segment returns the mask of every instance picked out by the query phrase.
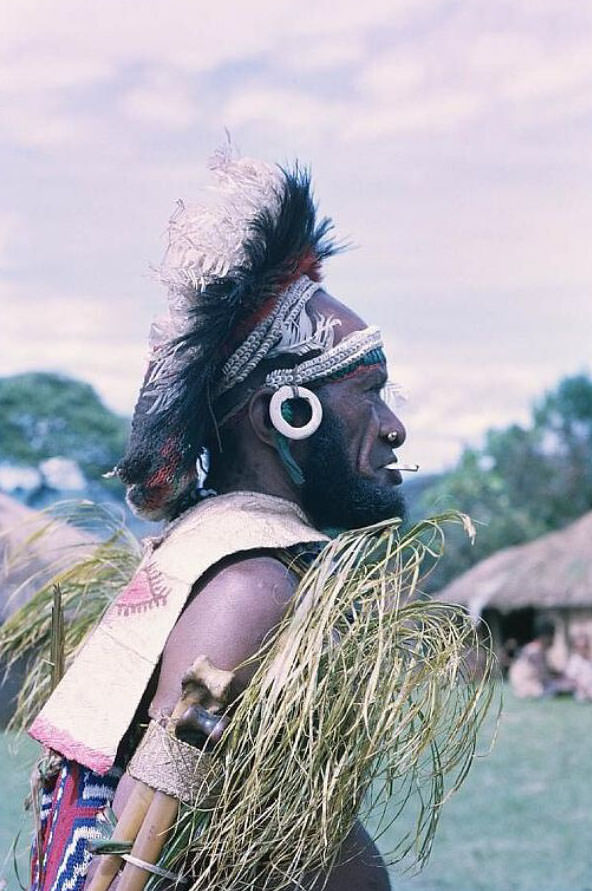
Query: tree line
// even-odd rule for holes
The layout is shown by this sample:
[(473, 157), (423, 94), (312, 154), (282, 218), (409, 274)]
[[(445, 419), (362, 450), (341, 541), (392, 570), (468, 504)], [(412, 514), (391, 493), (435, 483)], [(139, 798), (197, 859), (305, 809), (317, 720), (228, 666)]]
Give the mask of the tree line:
[(24, 466), (36, 466), (46, 459), (58, 456), (75, 460), (88, 480), (104, 482), (101, 475), (111, 469), (123, 453), (128, 435), (129, 421), (113, 412), (103, 404), (94, 389), (89, 384), (54, 373), (32, 372), (0, 378), (0, 462)]

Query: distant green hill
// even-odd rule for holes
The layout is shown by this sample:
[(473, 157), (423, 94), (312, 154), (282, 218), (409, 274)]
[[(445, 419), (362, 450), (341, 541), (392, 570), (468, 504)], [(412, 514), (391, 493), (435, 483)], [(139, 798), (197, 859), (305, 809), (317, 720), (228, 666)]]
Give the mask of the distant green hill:
[(55, 373), (35, 372), (0, 378), (0, 461), (22, 465), (36, 465), (48, 458), (59, 456), (76, 460), (88, 480), (101, 480), (102, 474), (111, 469), (124, 452), (128, 431), (128, 420), (114, 413), (104, 405), (92, 387), (88, 384)]

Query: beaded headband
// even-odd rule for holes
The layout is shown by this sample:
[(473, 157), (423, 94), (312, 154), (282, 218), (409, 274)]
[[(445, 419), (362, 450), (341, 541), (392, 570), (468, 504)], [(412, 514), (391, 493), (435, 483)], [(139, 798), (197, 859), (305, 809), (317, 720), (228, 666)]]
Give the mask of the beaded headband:
[(383, 344), (379, 328), (372, 326), (354, 332), (342, 340), (339, 344), (291, 369), (279, 369), (271, 372), (266, 376), (265, 384), (275, 389), (285, 385), (300, 385), (336, 375), (345, 369), (358, 364), (367, 354), (382, 350)]
[(337, 373), (361, 360), (365, 354), (384, 347), (378, 327), (370, 327), (354, 332), (334, 347), (334, 329), (341, 324), (339, 320), (319, 314), (312, 319), (306, 311), (307, 303), (319, 289), (319, 284), (310, 280), (307, 276), (303, 276), (281, 295), (273, 312), (257, 326), (226, 362), (222, 369), (222, 381), (218, 390), (218, 396), (245, 380), (263, 360), (291, 354), (301, 356), (313, 353), (317, 355), (289, 369), (278, 369), (271, 372), (265, 377), (265, 384), (275, 389), (287, 384), (299, 385), (312, 382)]

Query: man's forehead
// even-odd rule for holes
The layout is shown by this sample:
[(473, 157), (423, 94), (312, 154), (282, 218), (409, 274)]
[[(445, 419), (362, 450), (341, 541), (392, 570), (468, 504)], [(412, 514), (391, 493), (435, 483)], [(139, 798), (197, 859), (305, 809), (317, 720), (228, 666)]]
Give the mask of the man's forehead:
[(351, 379), (355, 381), (360, 385), (364, 387), (368, 385), (384, 386), (388, 382), (388, 377), (386, 360), (382, 351), (378, 351), (376, 356), (369, 355), (366, 359), (361, 361), (347, 373), (343, 375), (342, 380)]
[(355, 331), (364, 330), (367, 326), (363, 319), (343, 303), (320, 288), (312, 297), (308, 304), (308, 311), (310, 315), (320, 315), (338, 320), (339, 324), (334, 327), (335, 345)]

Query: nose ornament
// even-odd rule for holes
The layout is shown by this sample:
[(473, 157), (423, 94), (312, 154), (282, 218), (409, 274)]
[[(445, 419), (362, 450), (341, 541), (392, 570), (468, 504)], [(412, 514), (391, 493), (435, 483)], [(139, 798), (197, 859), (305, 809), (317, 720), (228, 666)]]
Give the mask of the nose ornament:
[[(400, 464), (394, 460), (391, 464), (387, 465), (387, 469), (394, 469), (405, 472), (416, 472), (420, 469), (418, 464)], [(396, 431), (388, 432), (385, 437), (386, 441), (394, 448), (399, 439), (399, 433)]]

